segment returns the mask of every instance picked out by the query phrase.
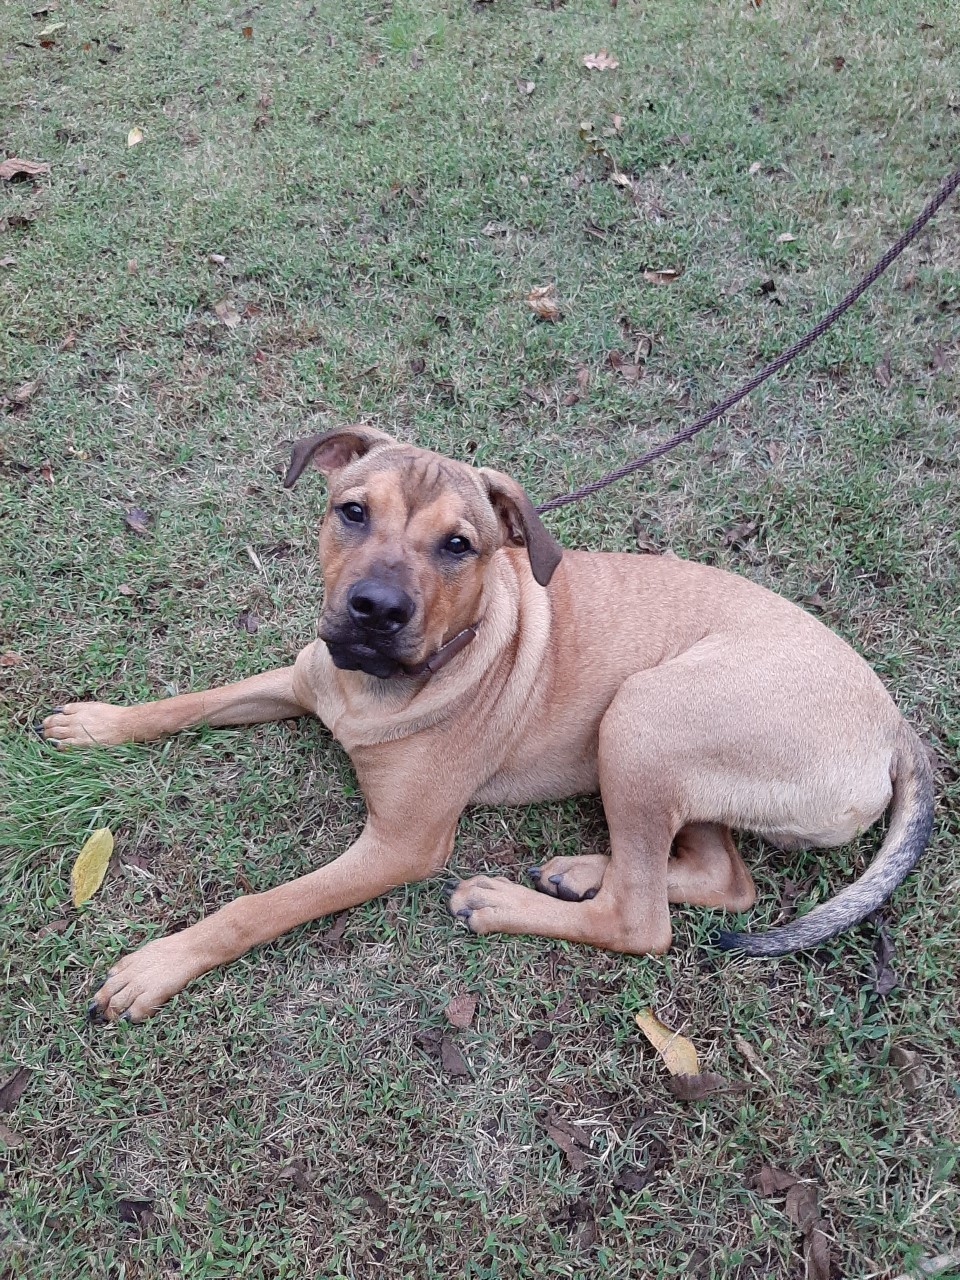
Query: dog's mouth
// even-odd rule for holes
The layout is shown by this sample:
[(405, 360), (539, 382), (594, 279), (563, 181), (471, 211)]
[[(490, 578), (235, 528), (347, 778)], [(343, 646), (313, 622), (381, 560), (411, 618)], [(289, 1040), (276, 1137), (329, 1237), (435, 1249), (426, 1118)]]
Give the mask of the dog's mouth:
[(329, 651), (334, 665), (340, 670), (358, 670), (375, 677), (382, 679), (394, 678), (405, 673), (405, 666), (397, 657), (380, 649), (370, 642), (358, 639), (344, 640), (335, 640), (321, 636)]

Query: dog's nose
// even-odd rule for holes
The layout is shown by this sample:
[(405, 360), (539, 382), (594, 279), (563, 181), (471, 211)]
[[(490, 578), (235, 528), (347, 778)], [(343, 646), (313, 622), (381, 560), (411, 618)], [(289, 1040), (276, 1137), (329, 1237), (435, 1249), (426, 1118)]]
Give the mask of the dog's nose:
[(369, 578), (354, 583), (347, 594), (347, 605), (351, 620), (367, 629), (389, 634), (397, 633), (412, 619), (416, 605), (406, 592), (393, 584), (377, 579)]

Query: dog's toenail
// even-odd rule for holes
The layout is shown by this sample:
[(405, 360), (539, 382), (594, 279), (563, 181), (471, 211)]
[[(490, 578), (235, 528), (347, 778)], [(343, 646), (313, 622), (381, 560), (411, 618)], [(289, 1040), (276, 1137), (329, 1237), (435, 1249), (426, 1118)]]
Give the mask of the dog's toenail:
[(583, 896), (583, 901), (591, 900), (597, 896), (598, 890), (597, 888), (590, 888)]
[(130, 1023), (132, 1021), (131, 1014), (129, 1010), (127, 1010), (116, 1020)]
[(463, 908), (454, 913), (458, 918), (468, 919), (472, 913), (472, 909), (468, 908)]
[(526, 873), (530, 879), (535, 881), (540, 879), (541, 873), (541, 868), (536, 866), (530, 866), (526, 868)]
[(54, 707), (50, 713), (51, 715), (60, 714), (64, 714), (64, 707), (58, 706)]
[(562, 879), (562, 873), (557, 874), (549, 876), (549, 882), (555, 885), (559, 885)]

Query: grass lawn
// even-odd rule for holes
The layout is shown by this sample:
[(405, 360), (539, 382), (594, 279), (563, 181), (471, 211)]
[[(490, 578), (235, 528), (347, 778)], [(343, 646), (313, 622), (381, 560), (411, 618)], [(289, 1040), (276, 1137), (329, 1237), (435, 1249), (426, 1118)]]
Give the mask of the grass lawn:
[[(898, 234), (960, 157), (960, 10), (931, 0), (719, 0), (496, 0), (492, 4), (283, 0), (231, 10), (210, 0), (60, 2), (0, 8), (0, 149), (52, 170), (0, 190), (0, 641), (0, 936), (0, 1082), (27, 1066), (27, 1086), (0, 1121), (0, 1275), (25, 1280), (281, 1277), (803, 1277), (803, 1244), (783, 1194), (764, 1195), (757, 1174), (766, 1162), (815, 1186), (835, 1277), (892, 1277), (959, 1244), (958, 840), (960, 203), (956, 198), (869, 296), (813, 351), (690, 446), (605, 494), (548, 518), (567, 547), (668, 550), (735, 569), (807, 605), (866, 655), (938, 755), (940, 804), (931, 852), (883, 913), (899, 984), (883, 997), (874, 988), (875, 923), (814, 952), (776, 961), (736, 961), (709, 948), (718, 913), (676, 909), (674, 950), (664, 959), (626, 959), (536, 939), (471, 938), (447, 917), (439, 878), (294, 933), (199, 981), (144, 1026), (88, 1029), (85, 1003), (112, 958), (253, 888), (266, 888), (340, 852), (362, 825), (363, 804), (342, 751), (315, 722), (194, 733), (154, 746), (62, 756), (29, 733), (34, 717), (67, 698), (139, 701), (284, 665), (314, 636), (321, 588), (312, 545), (324, 494), (319, 478), (285, 494), (278, 481), (293, 437), (360, 417), (409, 439), (514, 473), (537, 501), (617, 465), (672, 432), (804, 331)], [(511, 874), (554, 853), (604, 849), (600, 804), (590, 799), (524, 810), (473, 810), (463, 822), (453, 868)], [(745, 841), (761, 900), (737, 926), (764, 926), (827, 895), (866, 865), (878, 835), (838, 852), (781, 855)], [(697, 1043), (703, 1064), (747, 1088), (683, 1103), (632, 1018), (646, 1004)], [(107, 823), (117, 835), (116, 863), (97, 898), (77, 912), (68, 906), (70, 865), (89, 830)], [(454, 1033), (443, 1008), (461, 990), (479, 998), (472, 1027)], [(561, 317), (539, 322), (524, 297), (553, 283)], [(454, 1038), (470, 1075), (453, 1075), (437, 1051), (441, 1034)], [(606, 48), (618, 68), (588, 71), (581, 58)], [(683, 269), (672, 284), (648, 283), (643, 270)], [(547, 1126), (580, 1135), (566, 1156)], [(134, 506), (148, 515), (146, 534), (124, 521)], [(612, 160), (583, 142), (585, 120)]]

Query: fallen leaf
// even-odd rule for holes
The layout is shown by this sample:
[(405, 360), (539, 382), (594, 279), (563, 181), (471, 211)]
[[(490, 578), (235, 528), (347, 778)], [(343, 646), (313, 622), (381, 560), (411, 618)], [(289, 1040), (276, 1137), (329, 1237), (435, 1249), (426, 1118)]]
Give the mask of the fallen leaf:
[(894, 956), (894, 947), (887, 927), (882, 918), (878, 923), (877, 939), (874, 950), (874, 973), (872, 983), (873, 990), (880, 996), (888, 995), (898, 984), (900, 978), (891, 963)]
[(616, 69), (619, 65), (618, 59), (614, 56), (609, 54), (605, 48), (601, 48), (596, 54), (588, 54), (583, 56), (582, 63), (587, 69), (606, 70), (611, 70)]
[(544, 1121), (544, 1126), (549, 1136), (565, 1156), (571, 1168), (578, 1171), (583, 1169), (587, 1162), (586, 1152), (583, 1148), (589, 1149), (589, 1139), (572, 1125), (551, 1111)]
[(137, 275), (139, 270), (137, 260), (133, 259), (129, 259), (126, 266), (127, 273), (131, 275)]
[(660, 1055), (669, 1072), (675, 1076), (685, 1075), (694, 1076), (699, 1075), (699, 1062), (696, 1050), (691, 1041), (668, 1028), (654, 1016), (650, 1009), (643, 1009), (635, 1015), (637, 1025)]
[(655, 284), (667, 284), (675, 282), (683, 273), (683, 268), (666, 268), (662, 269), (648, 269), (643, 272), (643, 277), (648, 283)]
[(550, 1047), (553, 1041), (553, 1036), (551, 1032), (545, 1029), (539, 1029), (531, 1034), (529, 1038), (529, 1042), (532, 1048), (539, 1052), (543, 1052)]
[(297, 1190), (304, 1191), (311, 1190), (312, 1182), (306, 1171), (306, 1166), (304, 1160), (294, 1160), (279, 1170), (277, 1174), (277, 1178), (291, 1181)]
[(670, 1149), (661, 1139), (653, 1138), (648, 1149), (648, 1158), (644, 1167), (628, 1166), (617, 1173), (613, 1183), (614, 1189), (635, 1193), (642, 1191), (670, 1161)]
[(131, 597), (135, 594), (133, 589), (128, 583), (122, 583), (118, 585), (117, 590), (118, 594), (127, 597)]
[(222, 265), (226, 264), (227, 260), (226, 256), (220, 253), (210, 253), (207, 255), (209, 263), (216, 265)]
[(19, 665), (24, 662), (23, 656), (12, 650), (5, 650), (0, 656), (0, 667), (11, 667)]
[(927, 1082), (927, 1071), (921, 1055), (918, 1051), (911, 1050), (902, 1045), (894, 1044), (890, 1049), (888, 1062), (900, 1072), (903, 1086), (906, 1092), (913, 1093), (919, 1092)]
[(134, 506), (126, 510), (124, 514), (124, 520), (127, 526), (133, 531), (139, 534), (147, 534), (151, 531), (149, 527), (151, 520), (150, 515), (141, 508)]
[(561, 403), (564, 407), (571, 407), (580, 402), (580, 396), (578, 392), (570, 391), (565, 394), (562, 398)]
[(455, 1028), (466, 1029), (471, 1025), (477, 1006), (477, 997), (462, 991), (450, 999), (445, 1009), (445, 1013), (448, 1020)]
[(150, 1227), (159, 1220), (153, 1210), (153, 1200), (146, 1199), (121, 1198), (117, 1203), (120, 1222), (135, 1224), (142, 1227)]
[(66, 26), (66, 22), (58, 21), (49, 24), (38, 33), (38, 38), (43, 37), (51, 37)]
[(441, 1065), (444, 1072), (453, 1078), (468, 1078), (470, 1074), (469, 1068), (458, 1047), (450, 1037), (443, 1037), (441, 1044)]
[(890, 387), (892, 383), (890, 358), (888, 354), (874, 369), (874, 376), (877, 383), (882, 387), (886, 389)]
[(846, 61), (844, 57), (839, 54), (832, 59), (832, 64), (835, 71), (841, 71), (846, 64)]
[(753, 176), (760, 172), (762, 167), (761, 162), (755, 161), (749, 166), (748, 173)]
[(213, 308), (214, 313), (220, 322), (230, 329), (236, 328), (241, 322), (241, 315), (228, 300), (224, 299), (216, 303)]
[(8, 1148), (12, 1148), (21, 1145), (25, 1140), (22, 1135), (18, 1133), (4, 1124), (0, 1123), (0, 1142)]
[(345, 911), (335, 917), (333, 924), (320, 935), (319, 942), (325, 947), (332, 947), (339, 943), (343, 937), (348, 923), (349, 913)]
[(611, 117), (613, 133), (619, 135), (622, 131), (624, 119), (620, 114), (613, 114)]
[(73, 905), (77, 907), (92, 898), (102, 884), (114, 847), (114, 838), (109, 828), (105, 827), (94, 831), (84, 844), (71, 870), (71, 892)]
[(590, 371), (588, 367), (582, 365), (578, 367), (576, 375), (577, 383), (580, 390), (581, 394), (585, 393), (589, 385), (590, 377)]
[(817, 1223), (817, 1188), (809, 1183), (796, 1182), (787, 1190), (786, 1207), (786, 1212), (791, 1221), (806, 1235)]
[(554, 322), (561, 314), (559, 306), (553, 296), (555, 287), (553, 284), (533, 288), (526, 298), (527, 304), (539, 319)]
[(673, 1096), (682, 1101), (696, 1101), (718, 1092), (743, 1092), (746, 1086), (737, 1082), (732, 1082), (716, 1072), (706, 1072), (701, 1074), (678, 1074), (667, 1082), (667, 1088)]
[(144, 136), (142, 130), (138, 127), (134, 127), (128, 132), (127, 139), (128, 149), (139, 145), (143, 140)]
[(249, 25), (241, 27), (241, 32), (244, 39), (250, 40), (253, 36), (253, 28)]
[(256, 634), (259, 628), (260, 622), (260, 618), (255, 612), (248, 610), (244, 610), (239, 614), (235, 620), (236, 629), (243, 630), (250, 634)]
[(360, 1193), (362, 1198), (366, 1203), (368, 1207), (375, 1216), (385, 1220), (389, 1214), (389, 1205), (384, 1196), (375, 1189), (368, 1186)]
[(69, 919), (62, 917), (49, 922), (36, 931), (34, 936), (38, 939), (45, 936), (62, 934), (69, 926), (71, 922)]
[(16, 262), (14, 255), (6, 255), (0, 259), (0, 268), (4, 268), (14, 266)]
[(767, 1164), (762, 1165), (757, 1177), (757, 1188), (761, 1196), (767, 1198), (775, 1194), (782, 1193), (797, 1183), (797, 1176)]
[(764, 1079), (772, 1085), (772, 1080), (763, 1068), (759, 1056), (750, 1044), (740, 1035), (735, 1033), (733, 1039), (735, 1046), (751, 1067)]
[(0, 1113), (12, 1111), (17, 1101), (28, 1086), (32, 1072), (30, 1068), (20, 1067), (0, 1085)]
[(69, 330), (59, 345), (59, 351), (63, 351), (74, 350), (76, 343), (76, 334), (74, 330)]
[(806, 1280), (830, 1280), (831, 1269), (829, 1243), (825, 1234), (820, 1228), (813, 1228), (807, 1237), (804, 1250), (806, 1270)]
[(621, 365), (619, 371), (624, 380), (630, 383), (634, 383), (638, 382), (641, 376), (642, 370), (640, 365), (631, 363), (626, 363)]
[(531, 80), (518, 79), (516, 82), (517, 89), (522, 95), (527, 96), (531, 95), (534, 91), (535, 87), (535, 82)]
[(50, 173), (50, 164), (45, 162), (33, 162), (13, 157), (0, 163), (0, 179), (8, 181), (20, 180)]
[(22, 384), (10, 393), (9, 399), (13, 403), (19, 405), (25, 405), (32, 398), (39, 386), (39, 380), (33, 380)]
[(40, 474), (45, 483), (52, 484), (54, 483), (52, 466), (47, 462), (43, 462), (39, 468)]
[(241, 867), (237, 866), (235, 870), (235, 880), (242, 893), (247, 894), (251, 894), (255, 892), (253, 884)]
[(777, 236), (777, 243), (788, 243), (796, 240), (796, 236), (789, 232), (784, 232)]
[(426, 366), (426, 360), (422, 357), (412, 357), (409, 362), (409, 366), (411, 373), (415, 376), (419, 376), (424, 373)]

